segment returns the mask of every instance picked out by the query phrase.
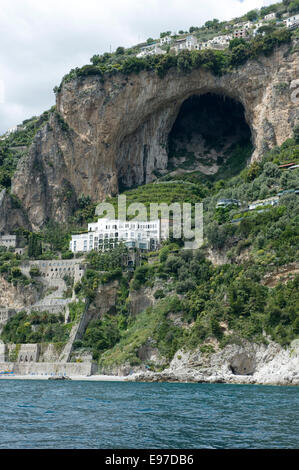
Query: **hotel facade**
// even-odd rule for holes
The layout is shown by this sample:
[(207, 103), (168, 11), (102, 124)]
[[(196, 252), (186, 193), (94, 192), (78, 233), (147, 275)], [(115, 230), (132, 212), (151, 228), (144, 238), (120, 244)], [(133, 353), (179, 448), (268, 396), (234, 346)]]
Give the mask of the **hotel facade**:
[(78, 252), (88, 252), (94, 250), (101, 251), (105, 251), (113, 248), (121, 242), (125, 244), (130, 250), (135, 248), (146, 251), (153, 251), (158, 248), (162, 239), (166, 239), (168, 235), (166, 224), (162, 225), (160, 220), (148, 221), (130, 221), (114, 220), (103, 218), (94, 223), (88, 224), (88, 233), (73, 235), (70, 244), (70, 250), (75, 253)]

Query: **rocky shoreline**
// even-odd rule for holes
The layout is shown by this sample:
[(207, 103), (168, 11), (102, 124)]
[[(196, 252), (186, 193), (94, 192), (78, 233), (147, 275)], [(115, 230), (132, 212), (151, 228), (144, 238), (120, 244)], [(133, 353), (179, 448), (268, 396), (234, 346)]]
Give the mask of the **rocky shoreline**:
[(209, 355), (202, 354), (199, 350), (194, 352), (190, 352), (178, 351), (167, 369), (161, 372), (141, 371), (134, 374), (129, 380), (140, 382), (169, 382), (212, 383), (245, 384), (278, 385), (299, 385), (299, 340), (295, 340), (291, 344), (289, 348), (285, 349), (273, 342), (267, 345), (260, 345), (254, 344), (244, 341), (239, 345), (234, 344), (226, 346), (223, 350), (217, 352)]

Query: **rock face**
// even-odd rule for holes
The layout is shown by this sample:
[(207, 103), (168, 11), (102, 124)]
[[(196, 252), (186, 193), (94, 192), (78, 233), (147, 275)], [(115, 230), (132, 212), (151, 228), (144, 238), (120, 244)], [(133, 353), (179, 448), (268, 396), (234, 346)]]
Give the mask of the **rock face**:
[[(169, 135), (183, 103), (191, 96), (212, 93), (233, 98), (244, 105), (246, 121), (250, 127), (255, 150), (252, 158), (257, 159), (269, 148), (280, 144), (290, 136), (298, 115), (296, 100), (292, 99), (292, 86), (298, 75), (299, 61), (297, 52), (289, 53), (290, 46), (282, 46), (269, 57), (261, 57), (256, 61), (251, 61), (228, 74), (218, 77), (203, 69), (194, 70), (188, 75), (173, 69), (162, 79), (153, 72), (143, 72), (126, 76), (118, 74), (104, 80), (97, 76), (81, 78), (63, 84), (61, 92), (57, 96), (57, 109), (59, 116), (52, 114), (48, 123), (38, 132), (28, 155), (20, 163), (12, 185), (12, 191), (22, 203), (34, 228), (39, 227), (50, 217), (65, 222), (80, 194), (90, 195), (93, 201), (99, 201), (109, 195), (117, 194), (120, 186), (130, 186), (149, 182), (155, 179), (155, 172), (166, 169), (168, 163), (167, 144)], [(282, 83), (288, 86), (279, 88)]]
[(6, 189), (3, 189), (0, 193), (0, 232), (9, 233), (16, 229), (20, 227), (30, 230), (31, 226), (26, 213), (19, 202), (8, 193)]
[(169, 367), (160, 373), (146, 372), (141, 372), (130, 378), (133, 380), (151, 382), (162, 381), (181, 382), (232, 383), (265, 384), (290, 385), (299, 385), (299, 341), (294, 339), (289, 348), (284, 349), (279, 345), (272, 342), (268, 345), (259, 345), (242, 340), (242, 344), (238, 344), (227, 345), (224, 349), (209, 355), (204, 354), (199, 351), (190, 352), (178, 351), (175, 355)]
[(41, 294), (41, 288), (39, 290), (32, 286), (25, 286), (27, 287), (19, 286), (15, 286), (7, 281), (0, 275), (0, 306), (7, 307), (19, 310), (24, 309), (24, 310), (39, 299)]
[(147, 308), (151, 307), (154, 304), (155, 300), (154, 296), (152, 294), (151, 289), (147, 288), (141, 288), (140, 290), (135, 292), (135, 291), (131, 292), (129, 298), (129, 309), (132, 316), (136, 316)]

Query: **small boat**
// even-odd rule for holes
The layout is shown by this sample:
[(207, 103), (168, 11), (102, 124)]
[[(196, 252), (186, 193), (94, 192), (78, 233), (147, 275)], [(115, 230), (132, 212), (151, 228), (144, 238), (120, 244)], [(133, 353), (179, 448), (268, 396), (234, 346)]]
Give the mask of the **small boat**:
[(73, 380), (70, 377), (66, 376), (52, 376), (47, 379), (49, 380)]

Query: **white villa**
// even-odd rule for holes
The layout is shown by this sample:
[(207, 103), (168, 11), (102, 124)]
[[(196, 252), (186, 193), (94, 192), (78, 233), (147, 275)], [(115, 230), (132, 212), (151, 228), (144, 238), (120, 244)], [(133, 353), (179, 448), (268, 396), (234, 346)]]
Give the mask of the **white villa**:
[(161, 49), (157, 43), (155, 43), (150, 45), (142, 47), (140, 52), (136, 55), (137, 58), (141, 58), (147, 56), (153, 55), (164, 54), (166, 53), (166, 51)]
[(16, 235), (12, 235), (6, 234), (0, 236), (0, 246), (5, 247), (8, 249), (12, 247), (12, 248), (16, 248), (17, 240), (17, 239)]
[(231, 41), (233, 37), (230, 35), (223, 35), (221, 36), (217, 36), (208, 41), (201, 44), (201, 49), (223, 49), (229, 46), (229, 42)]
[(285, 20), (284, 21), (285, 25), (289, 28), (296, 25), (299, 25), (299, 14), (292, 16), (288, 18)]
[(253, 202), (249, 204), (249, 210), (253, 210), (259, 207), (261, 207), (269, 205), (274, 206), (278, 204), (279, 200), (279, 196), (276, 196), (274, 197), (262, 200), (258, 200)]
[(172, 38), (170, 36), (166, 36), (160, 39), (160, 46), (167, 45), (171, 43), (172, 42)]
[(196, 37), (192, 35), (188, 35), (187, 37), (179, 39), (176, 40), (172, 48), (176, 53), (178, 53), (182, 50), (193, 50), (197, 49), (198, 50), (200, 49), (200, 45)]
[(73, 235), (70, 244), (70, 250), (73, 252), (88, 252), (92, 250), (104, 251), (117, 246), (119, 242), (125, 243), (128, 248), (137, 248), (141, 250), (156, 250), (162, 239), (166, 238), (166, 234), (165, 229), (161, 228), (161, 224), (160, 220), (148, 221), (130, 221), (114, 220), (103, 218), (94, 223), (88, 224), (88, 233)]
[(268, 21), (273, 20), (276, 18), (276, 13), (274, 12), (272, 13), (271, 13), (267, 15), (265, 15), (264, 20)]

